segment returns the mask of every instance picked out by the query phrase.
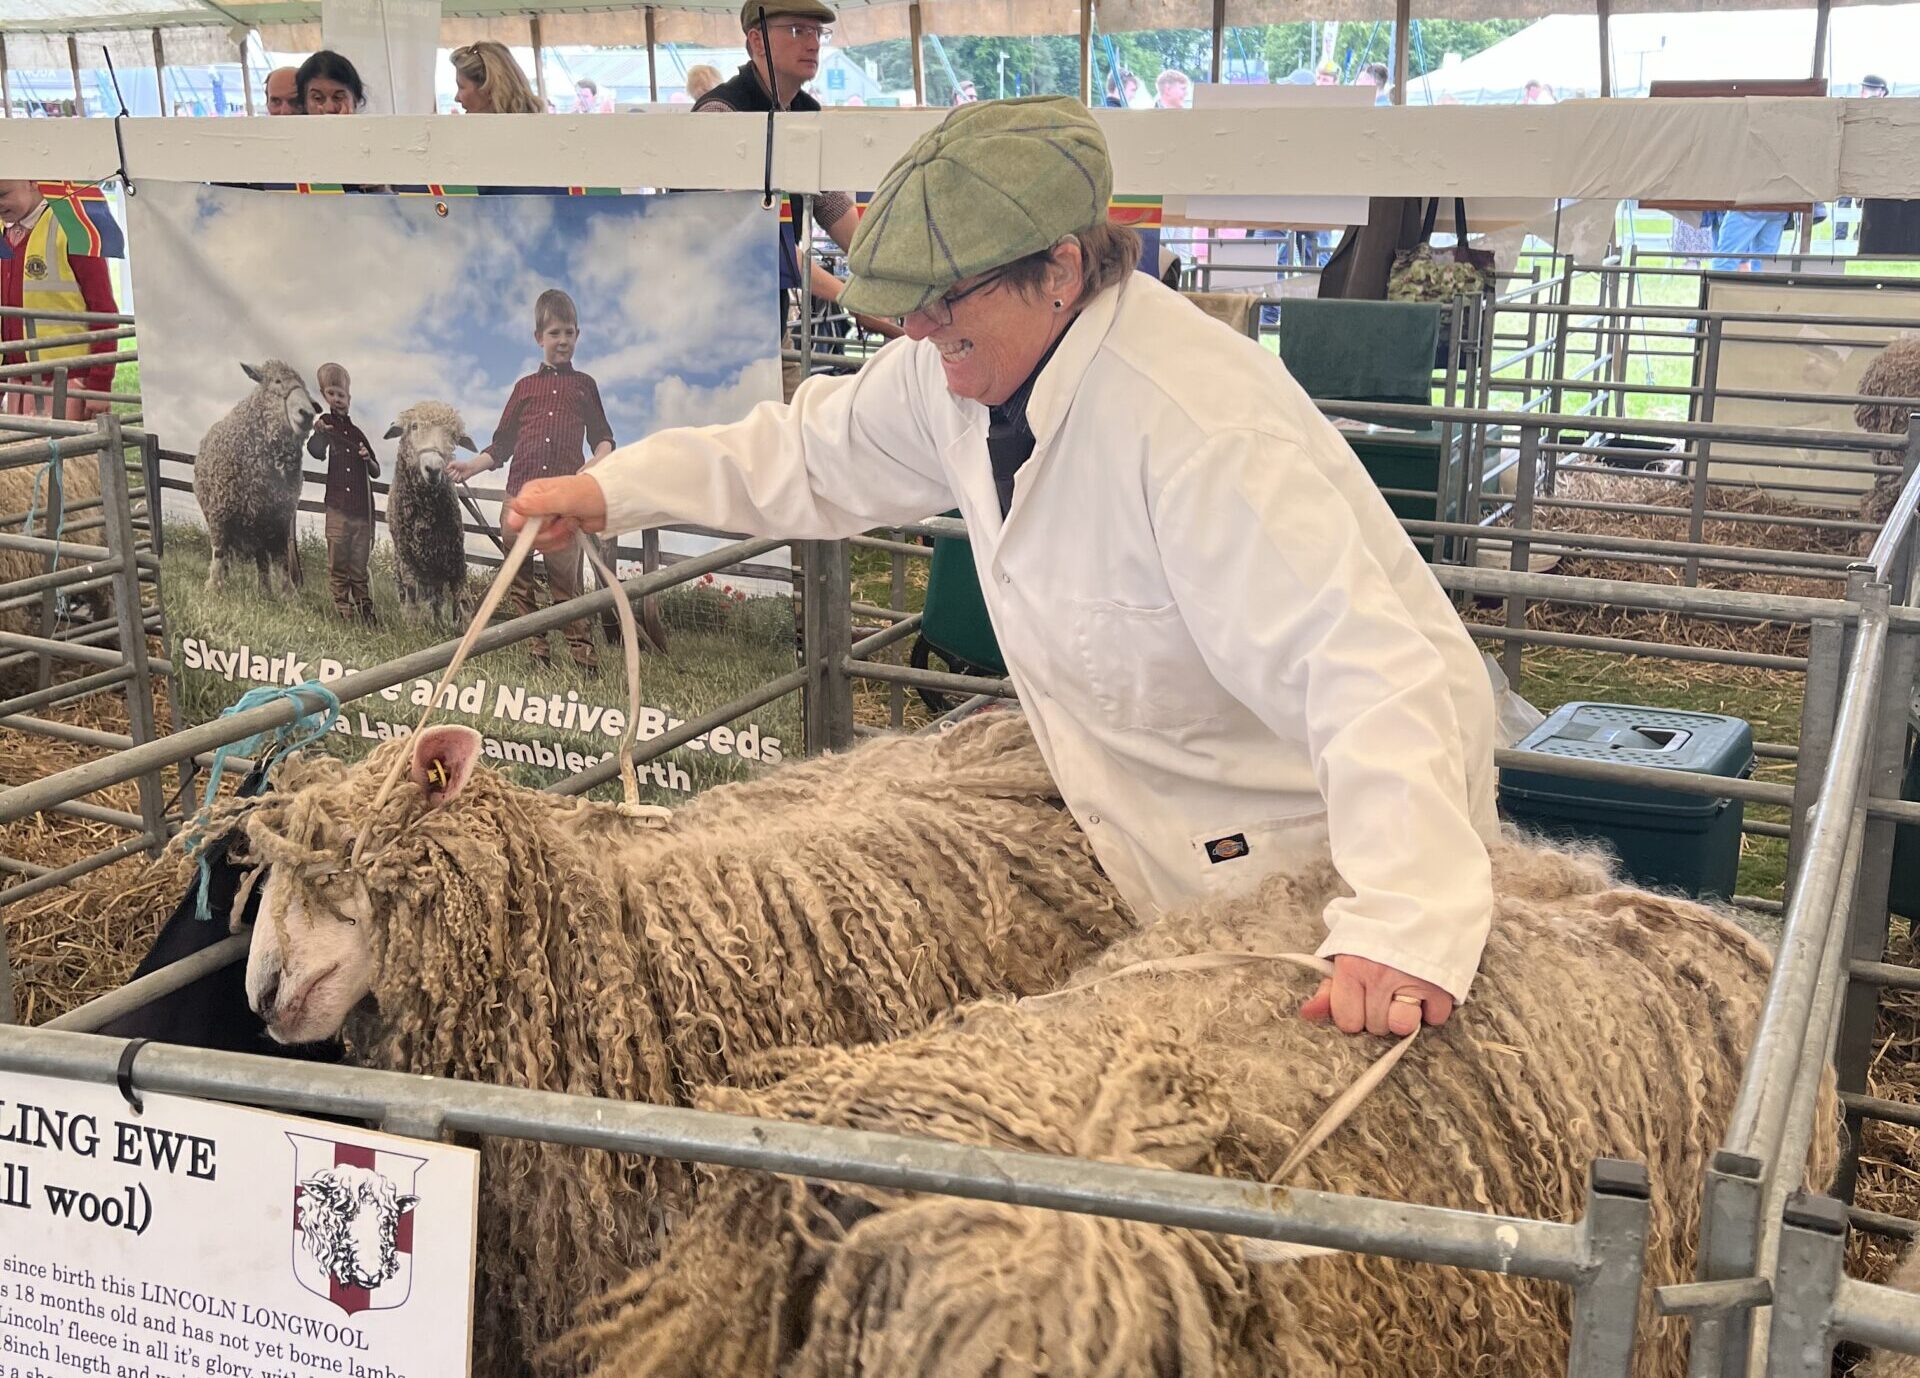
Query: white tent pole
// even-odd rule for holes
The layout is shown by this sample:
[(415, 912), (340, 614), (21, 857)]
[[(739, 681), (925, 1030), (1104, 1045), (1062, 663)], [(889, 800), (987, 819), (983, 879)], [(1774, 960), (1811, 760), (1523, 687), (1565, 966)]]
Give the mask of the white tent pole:
[(918, 0), (912, 0), (908, 13), (911, 51), (910, 55), (914, 94), (916, 106), (925, 106), (927, 102), (923, 45), (924, 41), (922, 10)]
[(650, 102), (656, 103), (660, 100), (657, 76), (656, 31), (655, 8), (650, 5), (646, 7), (644, 15)]
[(165, 61), (162, 30), (156, 26), (151, 35), (155, 64), (156, 87), (159, 104), (159, 116), (166, 117), (169, 113), (165, 81)]
[(249, 118), (257, 114), (255, 106), (247, 48), (250, 32), (243, 29), (236, 41), (236, 45), (242, 80), (244, 108)]
[(1610, 32), (1611, 8), (1610, 0), (1595, 0), (1598, 25), (1599, 61), (1599, 96), (1606, 99), (1612, 95), (1611, 47)]
[(73, 91), (75, 99), (75, 114), (82, 117), (86, 115), (85, 101), (81, 82), (77, 51), (77, 36), (69, 34), (67, 40)]
[(6, 51), (5, 35), (0, 35), (0, 118), (7, 118), (12, 116), (10, 84)]
[(1396, 0), (1393, 34), (1393, 63), (1391, 103), (1402, 106), (1406, 105), (1410, 78), (1411, 20), (1411, 0)]

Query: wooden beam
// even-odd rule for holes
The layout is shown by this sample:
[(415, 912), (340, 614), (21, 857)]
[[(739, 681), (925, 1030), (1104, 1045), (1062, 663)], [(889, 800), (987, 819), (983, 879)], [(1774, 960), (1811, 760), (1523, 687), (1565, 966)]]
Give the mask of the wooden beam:
[(1818, 0), (1811, 72), (1812, 77), (1817, 78), (1822, 77), (1826, 61), (1826, 53), (1831, 11), (1831, 0)]
[(548, 99), (544, 69), (541, 21), (538, 14), (529, 17), (529, 29), (534, 68), (536, 90), (543, 112), (551, 108)]
[(1214, 0), (1212, 13), (1210, 82), (1218, 85), (1222, 80), (1227, 7), (1227, 0)]
[(77, 48), (77, 37), (70, 33), (67, 39), (72, 85), (75, 99), (76, 115), (83, 117), (87, 114), (84, 95), (80, 78)]
[(1091, 107), (1093, 103), (1092, 86), (1092, 52), (1093, 0), (1081, 0), (1079, 47), (1079, 92), (1081, 101)]
[(1612, 80), (1610, 30), (1611, 0), (1596, 0), (1596, 10), (1598, 26), (1599, 62), (1599, 94), (1601, 98), (1609, 98), (1612, 94)]
[(646, 7), (644, 15), (650, 102), (659, 102), (659, 92), (657, 76), (656, 29), (655, 8), (650, 5)]
[(151, 33), (155, 65), (155, 74), (160, 116), (166, 117), (169, 113), (165, 80), (165, 59), (162, 32), (157, 26)]
[(1410, 74), (1411, 24), (1411, 0), (1396, 0), (1393, 35), (1394, 50), (1393, 54), (1391, 103), (1400, 106), (1407, 105)]
[(919, 0), (912, 0), (908, 8), (912, 74), (915, 103), (918, 107), (927, 105), (925, 74), (923, 18)]

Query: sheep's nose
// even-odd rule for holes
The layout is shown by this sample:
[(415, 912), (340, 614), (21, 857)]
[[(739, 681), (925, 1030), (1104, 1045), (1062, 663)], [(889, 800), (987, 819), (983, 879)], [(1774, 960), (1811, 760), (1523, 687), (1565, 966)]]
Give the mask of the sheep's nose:
[(268, 979), (259, 992), (253, 1007), (255, 1012), (265, 1020), (275, 1007), (281, 977), (276, 973)]

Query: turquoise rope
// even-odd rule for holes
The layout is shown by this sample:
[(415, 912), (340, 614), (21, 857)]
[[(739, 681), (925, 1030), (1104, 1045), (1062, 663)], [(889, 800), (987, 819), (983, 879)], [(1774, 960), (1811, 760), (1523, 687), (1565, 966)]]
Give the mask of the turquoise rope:
[[(223, 718), (287, 698), (301, 704), (301, 694), (319, 696), (324, 706), (319, 709), (304, 709), (294, 721), (221, 746), (214, 753), (200, 811), (188, 828), (194, 835), (188, 844), (188, 854), (198, 861), (198, 873), (195, 918), (203, 923), (212, 921), (208, 893), (212, 868), (207, 854), (213, 839), (200, 831), (214, 804), (230, 753), (256, 757), (256, 776), (264, 785), (266, 769), (285, 755), (314, 743), (331, 731), (340, 714), (340, 701), (330, 688), (311, 679), (295, 687), (261, 686), (251, 690), (222, 712)], [(272, 741), (261, 756), (260, 745), (271, 735)]]
[(30, 504), (24, 528), (24, 534), (32, 535), (40, 509), (42, 480), (50, 480), (48, 495), (48, 510), (53, 522), (52, 538), (54, 545), (52, 559), (56, 567), (59, 554), (59, 545), (64, 531), (65, 511), (62, 460), (59, 440), (48, 439), (50, 457), (35, 476)]

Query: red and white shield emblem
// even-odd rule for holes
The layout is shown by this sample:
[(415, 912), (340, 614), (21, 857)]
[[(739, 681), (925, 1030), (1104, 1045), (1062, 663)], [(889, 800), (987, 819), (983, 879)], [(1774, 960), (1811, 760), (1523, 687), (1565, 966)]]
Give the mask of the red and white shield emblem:
[(295, 1156), (292, 1264), (295, 1277), (305, 1289), (336, 1304), (346, 1314), (400, 1307), (407, 1301), (412, 1285), (415, 1181), (426, 1159), (289, 1132)]

